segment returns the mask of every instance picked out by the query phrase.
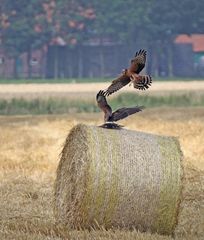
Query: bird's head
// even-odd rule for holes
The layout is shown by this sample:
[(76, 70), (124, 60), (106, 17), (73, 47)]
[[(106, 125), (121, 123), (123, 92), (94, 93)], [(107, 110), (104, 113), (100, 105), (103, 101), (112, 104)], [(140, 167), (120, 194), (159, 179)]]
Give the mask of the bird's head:
[(127, 67), (126, 69), (123, 69), (122, 72), (123, 75), (126, 75), (128, 71)]

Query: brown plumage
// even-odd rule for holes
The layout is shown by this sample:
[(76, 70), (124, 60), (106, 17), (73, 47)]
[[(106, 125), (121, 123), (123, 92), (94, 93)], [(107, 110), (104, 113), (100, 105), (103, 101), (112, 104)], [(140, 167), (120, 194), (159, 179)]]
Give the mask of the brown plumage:
[(131, 64), (129, 68), (124, 70), (120, 76), (116, 79), (112, 81), (111, 85), (105, 90), (105, 96), (108, 96), (117, 91), (123, 87), (128, 84), (132, 81), (133, 83), (134, 88), (141, 90), (143, 90), (148, 89), (152, 82), (152, 80), (151, 76), (147, 75), (143, 76), (142, 75), (138, 75), (143, 69), (145, 67), (146, 59), (146, 51), (144, 50), (138, 50), (140, 51), (136, 52), (134, 59), (131, 60)]
[(135, 75), (133, 75), (130, 77), (132, 84), (133, 82), (133, 87), (139, 90), (144, 90), (148, 89), (151, 85), (152, 81), (152, 77), (149, 75), (139, 75), (135, 77)]
[(98, 106), (104, 113), (104, 122), (115, 122), (119, 120), (123, 119), (131, 115), (140, 111), (142, 111), (143, 107), (139, 106), (141, 107), (136, 106), (136, 107), (125, 108), (121, 108), (117, 110), (114, 112), (112, 112), (112, 108), (110, 106), (107, 102), (104, 91), (100, 90), (97, 95), (96, 98)]

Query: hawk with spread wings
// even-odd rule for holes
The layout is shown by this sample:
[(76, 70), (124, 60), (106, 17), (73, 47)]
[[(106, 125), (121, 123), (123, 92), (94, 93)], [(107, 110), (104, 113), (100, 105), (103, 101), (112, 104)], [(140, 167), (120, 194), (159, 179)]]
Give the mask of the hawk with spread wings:
[(132, 82), (135, 89), (144, 90), (148, 89), (151, 85), (152, 81), (152, 79), (150, 75), (139, 75), (139, 74), (143, 69), (145, 67), (146, 59), (146, 50), (144, 50), (142, 49), (137, 52), (136, 52), (135, 56), (131, 61), (130, 67), (129, 68), (124, 70), (120, 76), (116, 79), (112, 81), (111, 85), (104, 91), (105, 96), (108, 96), (117, 91), (128, 84)]
[(104, 91), (100, 90), (96, 96), (96, 100), (99, 108), (104, 112), (104, 120), (105, 124), (101, 126), (103, 127), (110, 128), (117, 128), (118, 125), (119, 127), (121, 126), (114, 123), (115, 122), (124, 118), (129, 117), (128, 116), (141, 111), (145, 107), (139, 106), (138, 106), (127, 108), (121, 108), (117, 110), (114, 112), (112, 112), (112, 108), (110, 106), (107, 102)]

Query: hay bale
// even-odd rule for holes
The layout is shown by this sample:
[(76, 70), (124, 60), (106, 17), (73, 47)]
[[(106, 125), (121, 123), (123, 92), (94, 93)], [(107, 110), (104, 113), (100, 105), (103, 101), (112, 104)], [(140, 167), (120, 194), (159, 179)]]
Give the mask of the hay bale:
[(62, 222), (72, 228), (89, 228), (98, 225), (107, 228), (115, 227), (134, 228), (144, 231), (148, 231), (157, 232), (163, 234), (171, 234), (173, 231), (177, 222), (178, 209), (181, 196), (182, 176), (183, 176), (182, 163), (182, 156), (177, 138), (161, 136), (123, 129), (121, 130), (112, 130), (79, 124), (72, 129), (67, 138), (63, 149), (60, 162), (57, 171), (57, 176), (55, 184), (55, 214), (57, 221)]

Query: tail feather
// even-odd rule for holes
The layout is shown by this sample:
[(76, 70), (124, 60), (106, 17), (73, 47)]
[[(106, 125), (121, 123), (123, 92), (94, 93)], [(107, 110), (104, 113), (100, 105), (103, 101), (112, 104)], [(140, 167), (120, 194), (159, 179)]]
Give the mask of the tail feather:
[(142, 77), (138, 80), (134, 81), (133, 82), (134, 89), (135, 88), (139, 90), (145, 90), (149, 88), (151, 86), (152, 82), (152, 77), (149, 75), (143, 75), (145, 76), (140, 76)]

